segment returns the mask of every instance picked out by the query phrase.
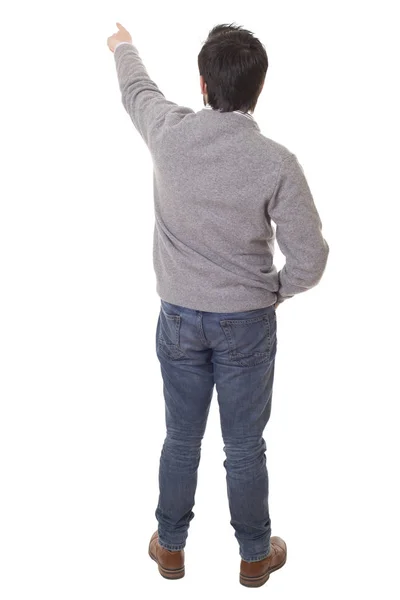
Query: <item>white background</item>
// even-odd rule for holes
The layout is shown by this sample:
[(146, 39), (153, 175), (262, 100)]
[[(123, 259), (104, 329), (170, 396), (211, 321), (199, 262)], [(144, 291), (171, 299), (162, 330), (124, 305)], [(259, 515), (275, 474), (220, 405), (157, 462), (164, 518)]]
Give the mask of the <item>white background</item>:
[[(2, 172), (0, 181), (0, 595), (3, 600), (34, 598), (63, 600), (202, 597), (205, 595), (246, 598), (248, 593), (268, 594), (269, 599), (398, 598), (399, 514), (398, 457), (398, 34), (393, 2), (22, 2), (2, 14), (1, 73)], [(165, 433), (161, 374), (154, 344), (159, 308), (152, 262), (153, 200), (151, 155), (122, 107), (113, 55), (106, 45), (117, 20), (128, 28), (150, 74), (167, 98), (197, 110), (203, 109), (196, 58), (209, 30), (218, 23), (235, 23), (251, 30), (266, 45), (270, 68), (254, 116), (265, 135), (294, 152), (305, 170), (330, 247), (329, 263), (320, 285), (287, 301), (278, 310), (278, 348), (272, 414), (266, 433), (273, 535), (280, 535), (288, 544), (288, 562), (258, 593), (239, 586), (239, 549), (229, 522), (223, 455), (215, 393), (203, 445), (194, 517), (186, 546), (186, 578), (173, 582), (162, 579), (146, 553), (150, 536), (156, 528), (158, 460)], [(276, 253), (276, 266), (283, 266), (279, 248)]]

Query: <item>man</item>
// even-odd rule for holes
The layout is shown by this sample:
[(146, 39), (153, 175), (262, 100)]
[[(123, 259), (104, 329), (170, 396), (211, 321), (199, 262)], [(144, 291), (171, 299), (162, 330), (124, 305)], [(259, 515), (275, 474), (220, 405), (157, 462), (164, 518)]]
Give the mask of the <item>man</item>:
[[(232, 24), (213, 27), (199, 54), (200, 87), (205, 108), (197, 112), (167, 100), (149, 76), (127, 30), (117, 22), (118, 32), (108, 38), (108, 45), (114, 56), (123, 105), (151, 153), (154, 167), (154, 265), (161, 304), (156, 333), (156, 349), (163, 377), (167, 433), (161, 454), (159, 476), (160, 493), (156, 514), (158, 528), (150, 540), (149, 553), (164, 577), (174, 579), (184, 577), (184, 549), (193, 510), (200, 453), (213, 391), (216, 385), (224, 445), (227, 488), (231, 521), (240, 548), (240, 583), (254, 588), (265, 584), (271, 572), (280, 568), (286, 561), (286, 543), (272, 534), (268, 503), (268, 479), (263, 432), (270, 415), (277, 339), (276, 306), (318, 284), (326, 267), (329, 248), (321, 233), (322, 225), (301, 165), (293, 152), (262, 134), (252, 114), (264, 83), (269, 61), (263, 45), (248, 31)], [(287, 261), (279, 273), (273, 264), (274, 236)]]

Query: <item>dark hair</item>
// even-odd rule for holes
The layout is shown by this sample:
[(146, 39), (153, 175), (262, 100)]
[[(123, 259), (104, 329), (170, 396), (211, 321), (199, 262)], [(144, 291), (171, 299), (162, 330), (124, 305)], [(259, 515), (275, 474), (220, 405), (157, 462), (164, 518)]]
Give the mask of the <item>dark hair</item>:
[(254, 111), (262, 84), (265, 78), (268, 67), (268, 57), (264, 46), (250, 31), (233, 24), (223, 24), (215, 26), (210, 32), (198, 56), (198, 65), (200, 73), (207, 84), (208, 103), (212, 108), (225, 112), (237, 110), (248, 111)]

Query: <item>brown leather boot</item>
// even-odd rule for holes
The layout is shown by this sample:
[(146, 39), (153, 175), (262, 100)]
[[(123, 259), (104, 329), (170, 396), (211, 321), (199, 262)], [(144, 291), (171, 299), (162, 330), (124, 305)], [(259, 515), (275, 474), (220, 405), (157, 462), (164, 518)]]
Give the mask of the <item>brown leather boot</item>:
[(279, 536), (272, 536), (270, 542), (270, 552), (268, 556), (260, 561), (252, 562), (247, 562), (242, 559), (240, 569), (240, 583), (245, 586), (250, 587), (260, 587), (268, 580), (270, 573), (282, 567), (286, 561), (287, 549), (286, 544)]
[(185, 573), (184, 560), (184, 550), (176, 551), (171, 551), (161, 547), (158, 541), (158, 531), (156, 531), (151, 538), (149, 546), (149, 555), (158, 565), (159, 572), (164, 578), (171, 579), (178, 579), (184, 577)]

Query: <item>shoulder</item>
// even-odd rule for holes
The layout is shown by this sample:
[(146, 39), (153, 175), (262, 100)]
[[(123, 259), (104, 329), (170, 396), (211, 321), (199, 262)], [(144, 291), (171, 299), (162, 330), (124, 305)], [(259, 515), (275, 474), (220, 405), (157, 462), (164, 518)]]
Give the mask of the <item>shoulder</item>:
[(171, 106), (169, 110), (166, 114), (164, 123), (167, 127), (171, 127), (179, 123), (184, 119), (196, 116), (197, 113), (191, 108), (183, 105), (179, 105), (171, 102)]
[(286, 160), (295, 156), (292, 151), (284, 145), (268, 137), (262, 133), (259, 134), (266, 149), (269, 155), (273, 158), (276, 163), (281, 164)]

